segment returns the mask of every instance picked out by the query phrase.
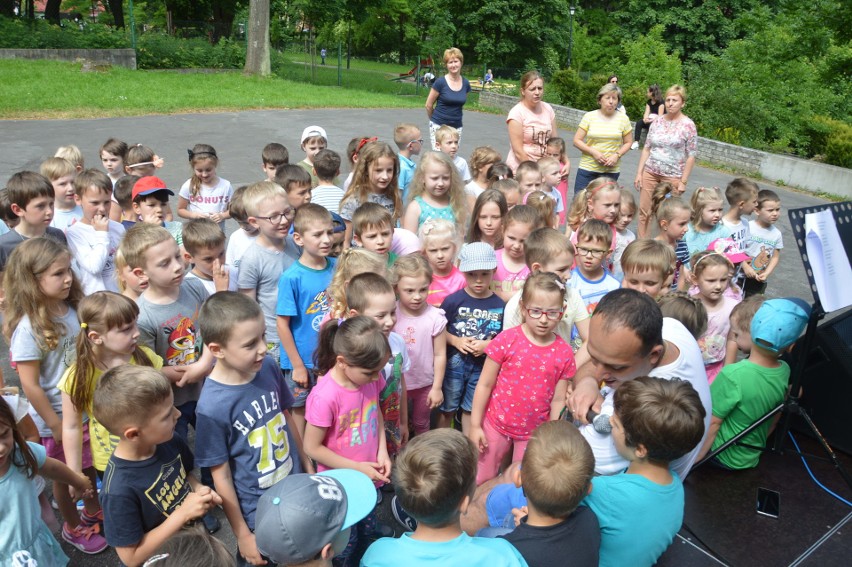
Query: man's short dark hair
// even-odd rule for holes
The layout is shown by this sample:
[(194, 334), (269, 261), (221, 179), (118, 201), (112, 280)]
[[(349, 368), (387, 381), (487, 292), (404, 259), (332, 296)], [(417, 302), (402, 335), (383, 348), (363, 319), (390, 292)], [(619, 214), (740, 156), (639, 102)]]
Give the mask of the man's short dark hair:
[(640, 356), (647, 356), (655, 346), (663, 344), (662, 330), (663, 324), (663, 318), (659, 307), (653, 298), (643, 293), (629, 289), (617, 289), (606, 294), (597, 305), (593, 317), (602, 320), (605, 331), (609, 332), (619, 328), (626, 328), (635, 333), (640, 340), (642, 345)]

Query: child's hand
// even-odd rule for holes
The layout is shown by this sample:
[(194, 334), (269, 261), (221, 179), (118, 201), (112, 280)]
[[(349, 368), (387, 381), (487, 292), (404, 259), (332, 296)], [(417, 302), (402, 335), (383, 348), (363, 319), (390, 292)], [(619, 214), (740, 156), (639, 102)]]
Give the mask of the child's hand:
[(252, 565), (266, 565), (267, 563), (260, 554), (257, 548), (255, 536), (253, 532), (249, 532), (244, 536), (238, 538), (238, 548), (241, 555)]
[(303, 367), (299, 368), (293, 368), (291, 376), (292, 380), (302, 388), (308, 388), (309, 379), (307, 367)]
[(409, 439), (410, 434), (409, 429), (407, 423), (401, 423), (400, 426), (401, 441), (400, 442), (400, 448), (405, 446)]
[(181, 387), (201, 381), (205, 376), (205, 372), (200, 372), (195, 368), (196, 364), (191, 365), (187, 365), (180, 380), (175, 384), (177, 387)]
[(476, 357), (480, 357), (484, 354), (484, 350), (491, 341), (482, 340), (470, 339), (471, 343), (471, 354)]
[(388, 479), (392, 478), (391, 477), (392, 461), (386, 452), (379, 454), (377, 461), (379, 466), (379, 471)]
[(61, 421), (59, 424), (53, 427), (49, 427), (50, 431), (51, 429), (52, 436), (56, 445), (62, 445), (62, 426)]
[(469, 432), (468, 436), (471, 441), (476, 445), (480, 453), (482, 453), (486, 450), (488, 446), (487, 439), (481, 426), (474, 426), (472, 425)]
[(432, 409), (434, 409), (441, 405), (443, 401), (443, 394), (441, 388), (436, 388), (433, 386), (428, 393), (426, 402), (428, 406)]
[(95, 215), (92, 219), (92, 227), (97, 231), (107, 231), (109, 226), (109, 217), (102, 215)]
[(183, 501), (178, 509), (186, 522), (202, 517), (214, 506), (214, 495), (221, 503), (221, 498), (208, 487), (202, 487), (196, 492), (190, 492)]
[(528, 515), (528, 506), (523, 506), (519, 508), (512, 508), (511, 512), (514, 518), (514, 526), (516, 527), (520, 525), (522, 519)]
[(756, 279), (757, 273), (751, 265), (750, 261), (744, 261), (741, 265), (743, 272), (747, 278)]
[(218, 259), (215, 259), (212, 267), (212, 275), (216, 291), (228, 291), (229, 287), (230, 277), (228, 269), (225, 265), (220, 263)]
[(379, 464), (378, 462), (365, 462), (363, 463), (358, 463), (356, 471), (357, 470), (367, 475), (371, 480), (389, 483), (391, 479), (383, 473), (384, 466)]
[(455, 347), (460, 352), (464, 354), (473, 354), (474, 349), (473, 345), (475, 341), (473, 339), (464, 337), (458, 337), (455, 342)]
[(89, 498), (94, 496), (94, 491), (93, 491), (90, 479), (84, 474), (79, 474), (77, 480), (73, 485), (69, 485), (69, 491), (71, 498), (75, 502), (81, 498)]
[(213, 222), (219, 223), (225, 220), (224, 217), (224, 213), (211, 213), (209, 216), (210, 220), (215, 221)]

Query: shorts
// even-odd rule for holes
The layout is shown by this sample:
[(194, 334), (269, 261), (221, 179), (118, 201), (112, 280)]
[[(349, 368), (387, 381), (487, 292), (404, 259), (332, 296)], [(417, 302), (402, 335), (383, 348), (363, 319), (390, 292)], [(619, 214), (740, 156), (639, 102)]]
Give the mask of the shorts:
[(280, 366), (280, 342), (267, 342), (267, 354), (273, 358), (276, 363)]
[[(514, 518), (512, 514), (512, 509), (528, 505), (522, 488), (516, 486), (510, 483), (497, 484), (488, 495), (486, 499), (486, 511), (490, 527), (509, 527), (514, 528)], [(506, 525), (507, 518), (510, 522), (510, 525)]]
[[(62, 444), (57, 444), (53, 437), (41, 437), (40, 442), (45, 448), (47, 457), (53, 458), (67, 465)], [(81, 453), (83, 470), (90, 468), (93, 466), (90, 444), (89, 425), (86, 421), (82, 427), (82, 449)]]
[(455, 413), (460, 407), (467, 412), (471, 412), (475, 390), (483, 367), (484, 357), (477, 358), (457, 352), (447, 359), (444, 381), (442, 387), (444, 399), (439, 409), (442, 413)]
[(286, 384), (293, 396), (294, 400), (292, 407), (295, 408), (305, 407), (308, 395), (313, 386), (316, 385), (316, 376), (313, 369), (307, 369), (308, 373), (308, 387), (302, 387), (292, 380), (293, 369), (282, 369), (282, 373), (285, 379)]

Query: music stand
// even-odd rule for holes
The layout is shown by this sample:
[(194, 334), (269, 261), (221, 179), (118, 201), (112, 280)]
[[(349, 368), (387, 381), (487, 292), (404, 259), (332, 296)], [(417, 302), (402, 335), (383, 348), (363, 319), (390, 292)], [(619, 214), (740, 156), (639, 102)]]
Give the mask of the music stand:
[[(805, 216), (808, 214), (830, 209), (834, 215), (838, 231), (848, 258), (852, 258), (852, 202), (838, 203), (793, 209), (788, 212), (796, 243), (807, 276), (814, 300), (810, 317), (803, 337), (798, 340), (795, 350), (798, 354), (791, 370), (788, 393), (783, 402), (712, 452), (694, 466), (693, 470), (710, 460), (781, 412), (781, 419), (775, 431), (775, 439), (771, 450), (778, 453), (783, 453), (783, 446), (794, 415), (801, 416), (829, 457), (834, 467), (852, 490), (852, 477), (842, 466), (835, 453), (808, 414), (805, 408), (800, 405), (800, 386), (807, 360), (807, 356), (813, 345), (819, 321), (825, 317), (826, 313), (823, 309), (806, 248)], [(748, 447), (765, 451), (765, 447), (741, 444)], [(792, 451), (801, 456), (806, 456), (798, 451)]]

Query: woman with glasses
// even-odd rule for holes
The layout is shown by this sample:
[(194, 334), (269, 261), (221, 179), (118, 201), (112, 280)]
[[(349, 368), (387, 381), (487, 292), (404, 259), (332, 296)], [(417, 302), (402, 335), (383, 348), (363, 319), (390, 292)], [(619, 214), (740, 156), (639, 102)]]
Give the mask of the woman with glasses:
[(441, 126), (448, 125), (458, 130), (460, 139), (463, 125), (463, 108), (471, 88), (469, 81), (461, 76), (461, 72), (464, 58), (462, 53), (458, 48), (452, 47), (444, 52), (443, 60), (447, 70), (446, 74), (436, 80), (432, 85), (425, 104), (426, 112), (429, 119), (429, 126), (431, 145), (430, 149), (436, 149), (436, 143), (435, 134)]

